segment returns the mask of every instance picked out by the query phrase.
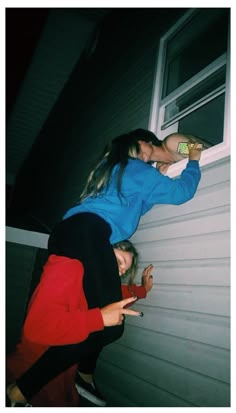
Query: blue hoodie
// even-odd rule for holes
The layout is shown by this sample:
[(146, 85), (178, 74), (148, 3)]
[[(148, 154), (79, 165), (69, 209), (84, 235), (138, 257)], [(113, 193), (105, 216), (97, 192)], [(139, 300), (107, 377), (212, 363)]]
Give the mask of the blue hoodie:
[(193, 198), (200, 180), (201, 174), (198, 161), (189, 161), (186, 167), (179, 178), (173, 179), (163, 175), (157, 170), (148, 164), (138, 159), (129, 159), (122, 178), (121, 194), (118, 195), (116, 183), (119, 164), (114, 167), (108, 188), (100, 193), (97, 197), (88, 197), (80, 204), (73, 207), (67, 211), (63, 218), (66, 219), (78, 213), (87, 212), (96, 214), (110, 224), (112, 231), (110, 239), (111, 244), (130, 238), (136, 230), (139, 223), (140, 218), (156, 204), (169, 204), (178, 205), (184, 203)]

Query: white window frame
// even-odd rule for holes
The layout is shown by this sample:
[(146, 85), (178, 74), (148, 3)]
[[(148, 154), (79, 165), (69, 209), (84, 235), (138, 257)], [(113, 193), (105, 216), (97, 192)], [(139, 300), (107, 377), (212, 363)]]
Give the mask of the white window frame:
[[(161, 141), (169, 134), (178, 130), (178, 119), (175, 123), (174, 119), (167, 121), (165, 130), (161, 129), (164, 117), (165, 106), (175, 99), (184, 92), (190, 89), (201, 80), (207, 77), (217, 69), (226, 63), (226, 81), (224, 87), (219, 88), (201, 101), (188, 108), (183, 114), (184, 115), (199, 108), (203, 104), (222, 93), (225, 92), (224, 122), (223, 137), (223, 142), (203, 151), (200, 162), (201, 166), (214, 162), (230, 155), (230, 46), (225, 54), (217, 59), (163, 99), (161, 99), (162, 86), (164, 77), (164, 68), (166, 48), (168, 41), (188, 20), (193, 18), (198, 9), (191, 9), (186, 13), (172, 26), (170, 30), (163, 35), (160, 40), (153, 91), (149, 124), (149, 129), (157, 135)], [(180, 174), (187, 162), (186, 159), (170, 166), (168, 170), (168, 175), (174, 177)], [(231, 43), (228, 40), (228, 45)]]

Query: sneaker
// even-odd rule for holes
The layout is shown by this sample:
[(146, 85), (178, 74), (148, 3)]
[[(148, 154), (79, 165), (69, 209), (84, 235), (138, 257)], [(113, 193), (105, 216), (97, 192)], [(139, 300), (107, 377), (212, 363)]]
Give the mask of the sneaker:
[(8, 407), (33, 407), (31, 404), (27, 403), (23, 404), (25, 403), (14, 402), (11, 402), (11, 405)]
[(7, 394), (6, 399), (6, 407), (31, 407), (33, 406), (29, 403), (28, 402), (24, 403), (17, 402), (11, 401), (9, 397), (8, 396)]
[(99, 392), (94, 382), (90, 384), (85, 382), (77, 372), (75, 380), (75, 386), (78, 393), (80, 395), (94, 404), (102, 407), (106, 406), (106, 402)]

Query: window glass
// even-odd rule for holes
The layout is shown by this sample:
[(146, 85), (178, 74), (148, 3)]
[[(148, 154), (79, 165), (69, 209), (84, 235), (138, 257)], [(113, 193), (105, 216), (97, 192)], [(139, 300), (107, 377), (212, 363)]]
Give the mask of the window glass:
[(229, 9), (211, 8), (213, 9), (201, 9), (197, 10), (195, 18), (187, 21), (185, 25), (168, 41), (166, 51), (166, 58), (165, 73), (163, 87), (162, 98), (168, 95), (185, 82), (224, 53), (227, 48), (227, 38), (229, 19)]
[[(194, 8), (188, 10), (163, 36), (160, 40), (159, 55), (158, 54), (156, 77), (150, 120), (150, 129), (156, 133), (160, 140), (171, 134), (176, 132), (196, 136), (203, 145), (203, 151), (200, 164), (205, 165), (219, 160), (230, 155), (230, 52), (228, 43), (230, 39), (230, 8)], [(169, 176), (177, 176), (181, 173), (184, 161), (180, 161), (171, 166), (168, 171)]]
[(194, 136), (197, 136), (210, 147), (218, 144), (223, 142), (224, 118), (224, 114), (225, 94), (222, 94), (198, 109), (192, 112), (178, 122), (178, 132), (187, 133), (193, 133), (194, 130)]
[(167, 105), (165, 111), (164, 122), (166, 122), (180, 113), (185, 110), (198, 103), (200, 104), (204, 97), (204, 100), (209, 96), (213, 95), (217, 93), (223, 93), (222, 90), (225, 86), (226, 70), (226, 64), (214, 73), (206, 78), (202, 81), (197, 84), (189, 90), (173, 100), (170, 104)]

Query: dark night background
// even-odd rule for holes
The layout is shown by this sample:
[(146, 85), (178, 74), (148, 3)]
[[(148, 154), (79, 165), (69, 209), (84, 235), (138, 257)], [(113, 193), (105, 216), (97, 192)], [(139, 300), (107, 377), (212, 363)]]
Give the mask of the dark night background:
[[(112, 9), (92, 8), (74, 9), (12, 8), (6, 10), (6, 157), (7, 173), (13, 175), (6, 181), (7, 202), (6, 225), (49, 233), (66, 209), (75, 203), (87, 177), (88, 173), (99, 153), (110, 138), (136, 127), (147, 127), (149, 117), (156, 57), (159, 36), (187, 9), (143, 8)], [(87, 27), (91, 28), (89, 36), (77, 31), (81, 26), (86, 33)]]
[(33, 52), (41, 33), (48, 11), (47, 9), (7, 9), (6, 14), (6, 116), (8, 117), (10, 111), (15, 101), (19, 88), (31, 59)]

